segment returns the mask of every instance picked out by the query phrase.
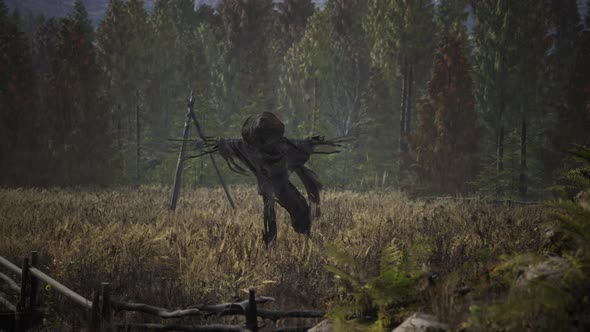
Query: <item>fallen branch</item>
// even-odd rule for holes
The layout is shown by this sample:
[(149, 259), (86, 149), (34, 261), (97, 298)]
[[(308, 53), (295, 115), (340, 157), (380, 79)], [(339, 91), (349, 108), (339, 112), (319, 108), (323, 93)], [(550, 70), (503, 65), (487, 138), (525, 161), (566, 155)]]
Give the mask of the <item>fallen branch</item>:
[(209, 332), (236, 331), (250, 331), (241, 326), (235, 325), (222, 325), (218, 324), (212, 325), (187, 325), (173, 324), (169, 325), (159, 324), (118, 324), (115, 326), (127, 329), (128, 328), (138, 328), (143, 331), (143, 330), (154, 331), (174, 331)]
[(199, 309), (184, 309), (172, 311), (162, 308), (140, 303), (129, 303), (111, 300), (111, 305), (115, 311), (136, 311), (158, 316), (165, 319), (172, 318), (178, 318), (182, 317), (191, 316), (204, 315)]
[(269, 319), (274, 321), (285, 318), (323, 318), (325, 313), (314, 311), (287, 311), (277, 310), (257, 309), (257, 315), (265, 319)]
[(305, 332), (314, 327), (312, 326), (305, 326), (301, 327), (284, 327), (278, 328), (271, 330), (274, 332)]
[[(230, 312), (232, 312), (228, 314), (243, 314), (246, 309), (248, 305), (248, 300), (244, 300), (239, 302), (228, 303), (213, 305), (195, 305), (188, 308), (194, 308), (209, 313), (226, 315)], [(256, 304), (266, 304), (264, 303), (275, 301), (275, 299), (271, 297), (257, 297), (255, 300)]]
[[(202, 315), (209, 316), (213, 314), (224, 315), (240, 315), (244, 313), (248, 304), (247, 300), (239, 302), (214, 305), (200, 305), (192, 306), (186, 309), (174, 310), (169, 310), (165, 308), (157, 307), (141, 303), (131, 303), (111, 300), (111, 305), (115, 311), (136, 311), (158, 316), (163, 319)], [(255, 299), (257, 304), (263, 304), (274, 300), (274, 298), (268, 297), (259, 297)]]

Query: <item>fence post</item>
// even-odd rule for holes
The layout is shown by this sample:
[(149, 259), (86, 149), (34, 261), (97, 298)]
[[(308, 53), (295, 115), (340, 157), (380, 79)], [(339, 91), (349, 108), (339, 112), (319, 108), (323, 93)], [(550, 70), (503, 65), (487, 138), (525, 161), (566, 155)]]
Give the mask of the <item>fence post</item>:
[(257, 321), (257, 313), (255, 295), (255, 289), (250, 287), (249, 292), (249, 300), (248, 305), (246, 311), (246, 326), (249, 330), (253, 331), (257, 331), (258, 330)]
[(27, 308), (29, 295), (28, 291), (29, 273), (29, 258), (24, 258), (22, 263), (21, 286), (21, 290), (15, 313), (15, 331), (27, 331), (26, 321), (27, 323)]
[[(31, 309), (36, 310), (38, 309), (37, 297), (38, 295), (38, 287), (39, 283), (37, 278), (31, 275), (30, 280), (31, 289), (30, 290), (30, 305)], [(31, 266), (35, 268), (39, 268), (38, 256), (38, 252), (36, 251), (32, 251), (31, 254)]]
[(96, 290), (93, 292), (93, 296), (92, 307), (90, 311), (90, 331), (94, 331), (98, 332), (101, 331), (101, 324), (100, 303), (100, 299), (99, 292), (100, 291)]
[(101, 306), (101, 317), (104, 322), (106, 322), (110, 330), (111, 316), (112, 311), (111, 307), (110, 284), (104, 281), (101, 285), (101, 297), (102, 301)]

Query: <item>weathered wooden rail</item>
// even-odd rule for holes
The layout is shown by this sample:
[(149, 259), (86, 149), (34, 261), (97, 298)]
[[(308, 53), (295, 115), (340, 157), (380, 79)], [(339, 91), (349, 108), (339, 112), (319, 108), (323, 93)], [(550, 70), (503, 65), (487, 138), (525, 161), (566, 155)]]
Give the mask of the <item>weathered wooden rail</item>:
[(480, 203), (498, 205), (542, 205), (546, 203), (543, 201), (521, 201), (510, 199), (491, 199), (483, 197), (464, 197), (442, 196), (421, 196), (416, 198), (416, 200), (429, 202), (438, 201), (451, 201), (471, 203)]
[[(49, 285), (56, 291), (78, 305), (88, 313), (88, 326), (93, 331), (110, 331), (122, 329), (126, 331), (133, 329), (157, 331), (258, 331), (265, 327), (259, 325), (258, 318), (275, 321), (286, 318), (322, 318), (325, 313), (314, 311), (290, 311), (259, 309), (258, 306), (275, 300), (270, 297), (256, 297), (254, 288), (250, 288), (248, 300), (212, 305), (196, 305), (185, 309), (171, 310), (141, 303), (132, 303), (119, 301), (111, 299), (110, 283), (102, 283), (94, 292), (92, 301), (88, 300), (38, 269), (38, 253), (33, 251), (30, 258), (24, 258), (21, 269), (0, 255), (0, 266), (12, 273), (20, 277), (20, 285), (7, 274), (0, 273), (0, 279), (17, 295), (18, 301), (14, 304), (0, 292), (0, 307), (5, 307), (9, 312), (0, 312), (0, 330), (25, 331), (37, 325), (42, 321), (43, 313), (42, 305), (38, 302), (39, 280)], [(216, 316), (244, 315), (245, 319), (245, 325), (225, 325), (219, 324), (197, 325), (169, 324), (139, 324), (117, 323), (113, 321), (113, 314), (122, 311), (132, 311), (145, 313), (165, 319), (179, 318), (193, 316), (205, 317)], [(283, 331), (305, 331), (312, 326), (303, 327), (286, 327), (264, 330)]]

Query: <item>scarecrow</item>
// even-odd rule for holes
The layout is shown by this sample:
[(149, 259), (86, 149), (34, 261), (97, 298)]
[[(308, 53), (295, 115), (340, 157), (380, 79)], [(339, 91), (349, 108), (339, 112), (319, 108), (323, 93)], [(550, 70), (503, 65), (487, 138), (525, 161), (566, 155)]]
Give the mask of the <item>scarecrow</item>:
[[(248, 117), (242, 127), (241, 134), (242, 138), (214, 138), (204, 136), (192, 109), (193, 102), (192, 95), (189, 100), (187, 118), (177, 173), (171, 208), (175, 207), (178, 194), (179, 171), (183, 160), (200, 157), (209, 154), (213, 165), (225, 190), (230, 205), (234, 207), (231, 197), (219, 172), (212, 153), (219, 153), (233, 172), (246, 175), (250, 172), (256, 177), (259, 193), (262, 197), (264, 208), (264, 223), (263, 240), (267, 246), (275, 239), (277, 233), (275, 208), (277, 203), (285, 209), (290, 216), (292, 228), (298, 233), (310, 235), (312, 219), (320, 216), (320, 191), (322, 187), (315, 172), (305, 166), (312, 154), (331, 154), (340, 152), (335, 149), (348, 140), (341, 138), (327, 140), (320, 136), (314, 136), (304, 139), (291, 139), (284, 136), (285, 126), (273, 113), (268, 112)], [(196, 155), (183, 157), (188, 135), (188, 126), (192, 119), (200, 138), (191, 149), (200, 153)], [(295, 173), (300, 179), (307, 193), (308, 201), (289, 179), (290, 173)], [(330, 151), (321, 150), (321, 147), (332, 147)]]

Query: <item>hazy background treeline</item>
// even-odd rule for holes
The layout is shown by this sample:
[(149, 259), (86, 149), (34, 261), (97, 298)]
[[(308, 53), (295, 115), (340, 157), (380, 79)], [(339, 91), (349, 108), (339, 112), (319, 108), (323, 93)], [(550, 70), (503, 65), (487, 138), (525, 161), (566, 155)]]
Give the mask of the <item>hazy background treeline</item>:
[[(110, 0), (104, 19), (94, 26), (80, 0), (66, 17), (21, 16), (0, 1), (0, 185), (19, 186), (123, 185), (152, 183), (171, 184), (177, 157), (168, 139), (181, 136), (189, 90), (195, 90), (197, 113), (207, 136), (237, 136), (246, 116), (270, 110), (283, 119), (289, 137), (316, 135), (356, 138), (340, 155), (314, 157), (311, 164), (328, 187), (354, 189), (403, 189), (420, 195), (479, 194), (509, 197), (543, 197), (561, 169), (571, 163), (565, 152), (571, 144), (590, 144), (590, 33), (585, 4), (575, 0), (439, 0), (329, 0), (319, 8), (310, 0), (222, 0), (213, 5), (196, 6), (193, 0), (156, 0), (147, 12), (143, 0)], [(218, 185), (207, 157), (188, 161), (183, 181), (186, 186)], [(247, 183), (253, 180), (223, 171), (230, 183)]]

